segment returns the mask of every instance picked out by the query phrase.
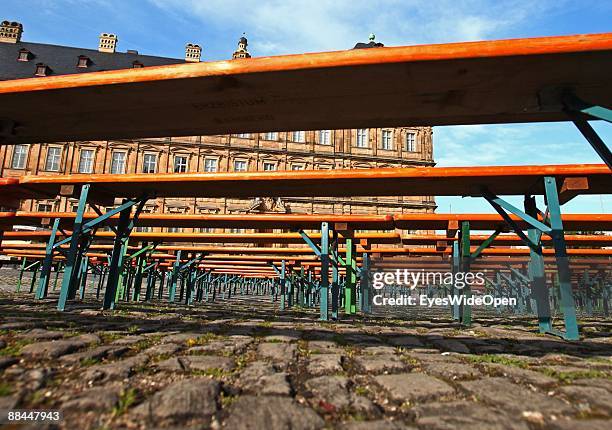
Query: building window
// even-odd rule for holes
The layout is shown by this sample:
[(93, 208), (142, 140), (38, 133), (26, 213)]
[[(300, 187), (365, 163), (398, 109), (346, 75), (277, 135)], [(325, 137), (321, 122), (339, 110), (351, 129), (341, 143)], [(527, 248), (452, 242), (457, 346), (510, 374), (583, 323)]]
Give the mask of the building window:
[(28, 149), (27, 145), (15, 145), (13, 149), (13, 155), (11, 165), (12, 169), (25, 169), (27, 157)]
[(276, 132), (267, 132), (269, 133), (265, 133), (264, 138), (265, 140), (276, 141), (278, 140), (278, 133)]
[(263, 170), (266, 171), (275, 171), (277, 170), (276, 165), (276, 163), (272, 162), (263, 162)]
[(174, 157), (174, 173), (183, 173), (187, 172), (188, 158), (187, 156), (178, 156), (178, 155)]
[(204, 171), (207, 172), (217, 172), (218, 168), (217, 167), (217, 159), (210, 158), (206, 158), (204, 161)]
[(393, 131), (391, 130), (382, 130), (382, 149), (385, 150), (392, 150), (393, 148)]
[(357, 129), (357, 139), (356, 146), (362, 148), (367, 148), (368, 146), (368, 129)]
[(214, 232), (214, 228), (206, 227), (201, 227), (203, 228), (199, 228), (199, 232), (202, 233), (212, 233)]
[(94, 150), (88, 149), (82, 149), (80, 153), (79, 169), (79, 173), (93, 173), (94, 157)]
[(332, 169), (332, 165), (330, 164), (319, 164), (318, 168), (321, 170), (330, 170)]
[(416, 137), (415, 133), (409, 131), (406, 135), (406, 150), (409, 152), (416, 152), (416, 141), (415, 137)]
[(53, 208), (51, 204), (43, 203), (39, 203), (37, 206), (38, 213), (39, 212), (52, 212)]
[(87, 68), (89, 65), (89, 59), (87, 56), (81, 55), (78, 58), (77, 68)]
[(47, 76), (48, 71), (48, 67), (44, 64), (42, 63), (38, 63), (36, 66), (35, 76)]
[(140, 68), (144, 67), (143, 63), (142, 63), (138, 61), (133, 61), (132, 64), (132, 68)]
[(236, 234), (245, 233), (246, 229), (236, 228), (232, 228), (231, 227), (230, 232)]
[(153, 154), (144, 154), (143, 163), (143, 173), (155, 173), (156, 171), (157, 159), (157, 155)]
[(247, 139), (251, 137), (250, 134), (251, 133), (240, 133), (236, 135), (236, 136), (240, 138), (244, 138)]
[(26, 62), (30, 60), (30, 52), (26, 49), (21, 49), (19, 52), (18, 57), (18, 61)]
[(247, 162), (242, 160), (235, 160), (234, 163), (234, 171), (237, 172), (246, 172), (247, 170)]
[(181, 233), (182, 231), (183, 230), (179, 227), (170, 227), (167, 229), (168, 233)]
[(48, 147), (47, 151), (47, 155), (45, 165), (45, 171), (59, 171), (60, 167), (61, 155), (61, 147)]
[(135, 230), (137, 232), (143, 233), (147, 233), (152, 231), (152, 228), (150, 227), (144, 227), (140, 226), (142, 227), (136, 227)]
[(331, 130), (320, 130), (319, 133), (319, 143), (323, 145), (330, 145), (331, 143)]
[(296, 171), (297, 170), (304, 170), (305, 167), (304, 164), (292, 164), (292, 170)]
[(305, 142), (305, 131), (294, 131), (292, 134), (292, 140), (295, 142)]
[(112, 153), (111, 166), (111, 174), (124, 174), (126, 165), (126, 152), (117, 151)]

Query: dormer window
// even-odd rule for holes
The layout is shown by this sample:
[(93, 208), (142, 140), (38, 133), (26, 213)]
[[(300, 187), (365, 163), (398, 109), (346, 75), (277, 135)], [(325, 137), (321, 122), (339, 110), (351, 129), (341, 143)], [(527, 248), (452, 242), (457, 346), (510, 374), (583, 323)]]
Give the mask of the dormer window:
[(138, 61), (133, 61), (132, 64), (132, 68), (140, 68), (144, 67), (143, 63), (142, 63)]
[(26, 49), (20, 49), (18, 57), (18, 61), (26, 62), (30, 60), (31, 56), (31, 52)]
[(48, 66), (43, 63), (37, 63), (36, 65), (36, 69), (35, 76), (47, 76), (49, 72), (49, 70)]
[(90, 63), (90, 59), (86, 56), (84, 55), (80, 55), (78, 58), (77, 68), (86, 68), (88, 67)]

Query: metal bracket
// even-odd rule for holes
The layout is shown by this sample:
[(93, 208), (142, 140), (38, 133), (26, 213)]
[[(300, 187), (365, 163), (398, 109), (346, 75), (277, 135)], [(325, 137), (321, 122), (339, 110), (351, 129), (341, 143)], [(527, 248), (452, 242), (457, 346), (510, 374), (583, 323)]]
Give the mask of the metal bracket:
[(565, 112), (597, 153), (608, 166), (612, 170), (612, 153), (601, 138), (588, 122), (588, 119), (603, 120), (612, 123), (612, 110), (601, 106), (588, 103), (577, 97), (573, 92), (567, 91), (562, 95), (562, 101)]

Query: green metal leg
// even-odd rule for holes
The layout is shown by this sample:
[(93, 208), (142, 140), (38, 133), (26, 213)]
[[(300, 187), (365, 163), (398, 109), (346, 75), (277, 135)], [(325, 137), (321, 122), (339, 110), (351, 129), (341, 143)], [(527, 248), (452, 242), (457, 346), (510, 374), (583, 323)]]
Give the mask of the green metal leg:
[(329, 279), (329, 230), (327, 222), (322, 222), (321, 227), (321, 253), (320, 257), (321, 261), (321, 277), (320, 300), (320, 319), (326, 322), (329, 318), (328, 311)]
[[(549, 293), (546, 284), (545, 269), (541, 243), (541, 235), (535, 227), (528, 229), (528, 236), (535, 246), (530, 248), (530, 253), (529, 272), (531, 283), (531, 295), (535, 300), (539, 329), (540, 333), (547, 333), (552, 331), (552, 325)], [(526, 196), (525, 199), (525, 212), (532, 217), (537, 217), (537, 210), (535, 198)]]
[(346, 273), (344, 303), (345, 313), (350, 315), (356, 313), (356, 295), (355, 291), (356, 279), (355, 245), (352, 237), (346, 237), (346, 258), (345, 265)]
[(29, 292), (32, 293), (34, 289), (35, 284), (37, 279), (38, 269), (38, 262), (31, 266), (32, 270), (32, 277), (30, 285), (30, 289)]
[(304, 281), (304, 268), (303, 265), (300, 269), (300, 277), (298, 285), (298, 303), (300, 307), (304, 307), (305, 302), (304, 291), (304, 286), (305, 288)]
[(567, 255), (557, 189), (556, 180), (554, 177), (545, 177), (544, 181), (550, 220), (550, 225), (552, 229), (551, 234), (555, 251), (555, 255), (559, 280), (561, 300), (565, 323), (565, 332), (564, 337), (569, 340), (575, 340), (579, 339), (579, 332), (577, 322), (575, 304), (572, 291), (571, 280), (571, 274), (569, 264), (569, 259)]
[[(455, 287), (454, 278), (455, 280), (455, 274), (459, 272), (460, 268), (459, 245), (457, 241), (453, 241), (452, 250), (452, 264), (453, 284), (451, 287), (453, 297), (459, 296), (460, 290)], [(460, 308), (459, 304), (452, 304), (452, 316), (455, 321), (460, 321)]]
[(115, 239), (108, 270), (107, 284), (104, 297), (103, 305), (103, 309), (114, 309), (116, 302), (119, 289), (120, 276), (123, 269), (123, 261), (125, 246), (127, 242), (125, 236), (129, 227), (130, 209), (125, 210), (120, 212), (117, 228), (117, 235)]
[(80, 292), (79, 296), (80, 300), (83, 300), (85, 295), (85, 290), (87, 281), (88, 267), (88, 260), (89, 260), (87, 256), (84, 256), (82, 259), (80, 279)]
[(281, 267), (281, 271), (279, 280), (280, 288), (280, 310), (285, 310), (286, 304), (286, 264), (285, 260), (282, 260)]
[[(461, 269), (463, 273), (463, 276), (470, 271), (471, 258), (470, 245), (470, 223), (464, 220), (461, 224), (461, 233), (460, 237), (461, 243)], [(461, 307), (461, 323), (466, 326), (470, 326), (472, 321), (471, 308), (470, 304), (467, 303)], [(467, 300), (467, 298), (471, 297), (471, 287), (466, 282), (463, 289), (463, 293)]]
[(22, 257), (21, 261), (21, 265), (20, 272), (16, 289), (17, 294), (19, 292), (20, 292), (22, 284), (23, 276), (27, 262), (27, 259), (24, 257)]
[(363, 258), (362, 266), (360, 274), (360, 287), (361, 291), (362, 311), (367, 314), (372, 313), (372, 296), (370, 274), (370, 258), (368, 253), (364, 253)]
[(128, 240), (127, 236), (122, 234), (121, 237), (121, 246), (119, 256), (119, 261), (117, 269), (118, 273), (116, 290), (115, 295), (115, 300), (113, 306), (117, 302), (121, 300), (125, 300), (126, 296), (126, 289), (129, 284), (129, 280), (126, 280), (126, 276), (129, 277), (129, 268), (124, 267), (124, 263), (126, 254), (127, 254)]
[(81, 239), (81, 232), (83, 221), (83, 215), (85, 211), (87, 200), (87, 198), (90, 186), (87, 184), (82, 186), (79, 201), (75, 218), (69, 250), (66, 256), (64, 272), (57, 308), (61, 311), (65, 310), (66, 302), (69, 296), (72, 285), (75, 279), (75, 273), (78, 267), (75, 267), (79, 251), (78, 247)]
[(53, 261), (53, 247), (59, 225), (60, 219), (56, 218), (54, 221), (51, 231), (49, 240), (46, 246), (46, 253), (42, 268), (38, 287), (35, 298), (39, 299), (47, 298), (48, 288), (51, 272), (51, 268)]
[(173, 267), (173, 270), (171, 275), (169, 291), (169, 302), (172, 303), (175, 301), (178, 278), (181, 256), (181, 250), (177, 250), (177, 257)]
[(138, 257), (136, 265), (136, 272), (134, 282), (133, 296), (132, 299), (134, 301), (140, 301), (140, 297), (143, 275), (143, 271), (146, 261), (144, 254)]

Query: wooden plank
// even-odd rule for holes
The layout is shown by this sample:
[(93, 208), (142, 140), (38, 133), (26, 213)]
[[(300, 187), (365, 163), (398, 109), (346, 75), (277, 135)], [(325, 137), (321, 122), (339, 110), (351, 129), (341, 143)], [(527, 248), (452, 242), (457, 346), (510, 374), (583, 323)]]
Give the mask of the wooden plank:
[(21, 186), (47, 194), (58, 194), (62, 186), (91, 184), (90, 192), (117, 197), (140, 197), (145, 193), (157, 197), (208, 197), (244, 198), (255, 197), (339, 197), (362, 196), (481, 196), (485, 185), (491, 192), (501, 195), (543, 194), (543, 176), (556, 176), (560, 189), (564, 179), (570, 177), (588, 178), (589, 187), (583, 192), (589, 194), (603, 194), (612, 192), (612, 172), (605, 164), (573, 164), (561, 165), (450, 167), (421, 167), (266, 172), (162, 174), (131, 174), (127, 175), (107, 174), (92, 175), (82, 174), (47, 176), (27, 175), (20, 178)]
[[(192, 243), (242, 243), (265, 244), (304, 244), (304, 240), (299, 233), (179, 233), (157, 232), (131, 232), (130, 237), (130, 243), (142, 242), (175, 243), (185, 242)], [(396, 233), (355, 233), (354, 238), (361, 240), (365, 240), (375, 244), (401, 244), (400, 235)], [(4, 239), (9, 241), (22, 240), (29, 240), (46, 241), (50, 235), (50, 231), (6, 232)], [(114, 232), (98, 231), (93, 238), (98, 241), (109, 241), (114, 240), (115, 236)], [(320, 241), (321, 233), (310, 233), (309, 235), (313, 240)], [(339, 234), (340, 242), (344, 242), (344, 237)], [(63, 233), (57, 233), (56, 237), (63, 237)]]
[[(497, 214), (400, 214), (394, 216), (394, 221), (396, 228), (407, 230), (421, 229), (428, 230), (444, 230), (450, 220), (463, 221), (469, 221), (471, 230), (495, 230), (501, 225), (505, 225), (503, 219)], [(563, 214), (562, 217), (563, 226), (566, 231), (612, 231), (612, 214)], [(510, 216), (521, 228), (527, 228), (527, 224), (515, 215)]]
[[(156, 214), (144, 213), (139, 216), (138, 226), (151, 227), (215, 228), (283, 229), (290, 230), (304, 229), (309, 230), (320, 230), (322, 222), (333, 222), (337, 220), (355, 225), (355, 229), (364, 230), (393, 230), (393, 217), (389, 215), (339, 215), (329, 214), (325, 215), (291, 214), (271, 214), (257, 215), (253, 214), (219, 215), (169, 214)], [(62, 226), (69, 228), (73, 225), (75, 213), (69, 212), (38, 212), (18, 211), (15, 216), (15, 224), (39, 225), (41, 218), (60, 218)], [(84, 219), (89, 220), (97, 218), (98, 214), (91, 212), (84, 214)], [(110, 224), (116, 224), (118, 220), (118, 215), (110, 219)]]
[(612, 67), (612, 33), (367, 49), (173, 65), (16, 80), (0, 82), (0, 118), (15, 124), (13, 133), (2, 136), (2, 144), (75, 140), (108, 139), (319, 129), (548, 121), (566, 120), (557, 96), (568, 87), (583, 99), (596, 104), (607, 105), (612, 99), (612, 83), (608, 75)]
[[(144, 213), (139, 216), (138, 226), (153, 227), (214, 228), (276, 229), (320, 229), (321, 222), (326, 221), (342, 220), (354, 224), (356, 230), (392, 230), (396, 228), (403, 230), (446, 230), (450, 221), (469, 221), (472, 230), (494, 230), (505, 221), (497, 214), (434, 214), (422, 213), (387, 215), (327, 215), (323, 214), (309, 215), (304, 214), (254, 215), (200, 215), (178, 214), (154, 214)], [(566, 231), (612, 231), (612, 214), (563, 214), (562, 219)], [(37, 212), (17, 211), (13, 217), (7, 218), (6, 223), (11, 224), (38, 225), (43, 218), (60, 218), (63, 227), (69, 228), (73, 225), (75, 214), (71, 212)], [(83, 219), (88, 220), (98, 217), (97, 213), (86, 213)], [(520, 226), (526, 229), (526, 224), (515, 216), (510, 216)], [(19, 234), (37, 235), (39, 232), (23, 232)], [(110, 218), (111, 224), (117, 223), (118, 217)], [(134, 232), (133, 235), (147, 234)]]

